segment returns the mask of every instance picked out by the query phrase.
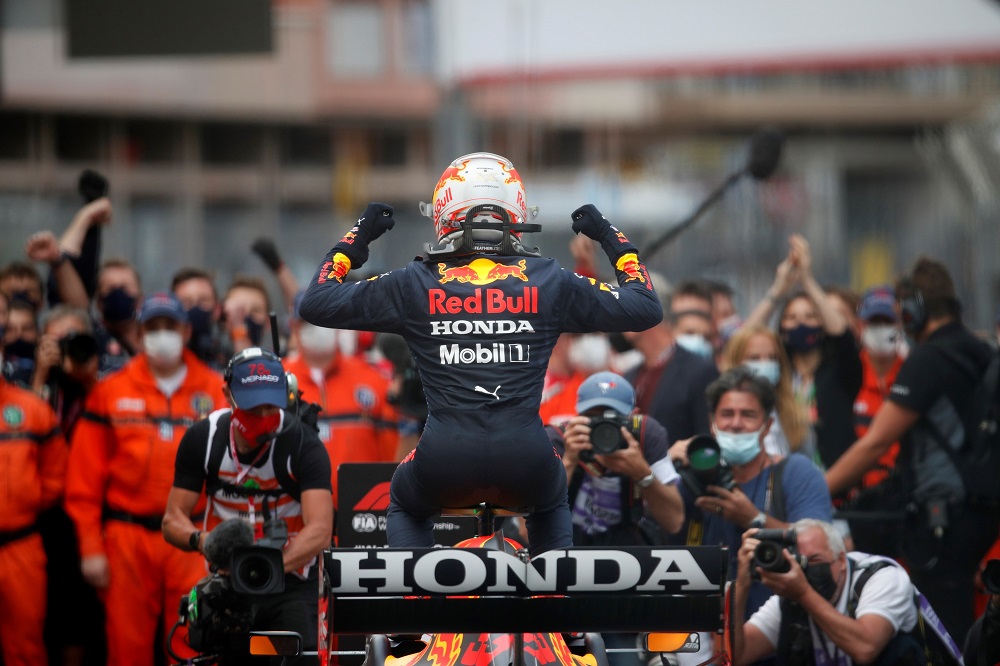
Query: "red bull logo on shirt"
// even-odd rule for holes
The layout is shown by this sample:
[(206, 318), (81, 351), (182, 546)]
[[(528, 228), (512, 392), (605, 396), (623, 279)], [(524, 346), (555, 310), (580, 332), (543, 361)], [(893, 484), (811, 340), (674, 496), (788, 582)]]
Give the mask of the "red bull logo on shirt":
[(500, 264), (485, 258), (477, 258), (467, 265), (450, 267), (443, 263), (438, 263), (439, 282), (443, 284), (454, 281), (461, 283), (470, 283), (478, 285), (489, 284), (496, 281), (510, 278), (528, 281), (526, 273), (526, 260), (521, 260), (515, 264)]
[(616, 269), (621, 272), (626, 274), (626, 282), (639, 281), (646, 284), (647, 288), (651, 288), (651, 286), (645, 266), (639, 261), (636, 253), (626, 253), (619, 258), (616, 263)]
[(525, 286), (520, 295), (507, 295), (499, 288), (475, 289), (473, 294), (467, 297), (449, 296), (444, 289), (428, 289), (429, 314), (500, 314), (504, 313), (519, 314), (538, 314), (538, 288)]

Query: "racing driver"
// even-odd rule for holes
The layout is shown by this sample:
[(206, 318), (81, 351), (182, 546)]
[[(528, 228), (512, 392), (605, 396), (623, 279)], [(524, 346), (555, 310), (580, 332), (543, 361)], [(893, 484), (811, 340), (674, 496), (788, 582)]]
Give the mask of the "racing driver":
[(507, 158), (482, 152), (459, 157), (445, 170), (434, 191), (432, 204), (421, 204), (421, 213), (433, 219), (437, 242), (426, 247), (427, 253), (403, 268), (362, 281), (344, 281), (349, 271), (361, 268), (369, 257), (369, 244), (394, 226), (392, 206), (371, 202), (355, 226), (329, 251), (299, 305), (302, 318), (318, 326), (391, 332), (403, 336), (416, 363), (429, 407), (426, 425), (416, 449), (400, 463), (391, 481), (387, 533), (390, 547), (433, 547), (432, 517), (445, 507), (467, 507), (483, 502), (525, 510), (530, 554), (573, 545), (564, 467), (544, 432), (539, 412), (544, 376), (552, 347), (561, 332), (639, 331), (660, 323), (663, 310), (635, 246), (591, 204), (572, 213), (572, 229), (600, 243), (615, 269), (618, 287), (562, 269), (557, 262), (521, 244), (521, 233), (541, 230), (539, 225), (525, 223), (529, 213), (521, 178)]

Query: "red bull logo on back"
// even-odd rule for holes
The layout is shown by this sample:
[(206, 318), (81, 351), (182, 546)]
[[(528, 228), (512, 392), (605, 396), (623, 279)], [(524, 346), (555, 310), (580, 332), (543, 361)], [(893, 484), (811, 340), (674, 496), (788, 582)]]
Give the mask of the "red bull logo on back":
[(496, 281), (512, 278), (527, 282), (528, 278), (526, 272), (526, 260), (522, 259), (514, 264), (501, 264), (485, 258), (477, 258), (467, 265), (450, 267), (443, 263), (438, 263), (439, 282), (443, 284), (450, 282), (469, 283), (480, 285), (489, 284)]

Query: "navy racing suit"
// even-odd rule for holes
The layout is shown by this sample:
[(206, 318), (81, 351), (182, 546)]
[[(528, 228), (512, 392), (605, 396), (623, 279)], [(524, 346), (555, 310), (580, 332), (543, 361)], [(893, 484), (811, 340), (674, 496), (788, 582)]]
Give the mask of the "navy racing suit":
[(467, 507), (483, 502), (529, 510), (526, 525), (532, 554), (573, 545), (565, 472), (538, 416), (544, 377), (552, 348), (561, 332), (625, 331), (646, 329), (662, 321), (662, 309), (645, 269), (633, 251), (617, 257), (617, 287), (562, 269), (553, 258), (475, 254), (445, 259), (423, 258), (397, 270), (356, 282), (342, 281), (351, 262), (334, 247), (328, 254), (300, 302), (301, 318), (318, 326), (398, 333), (405, 339), (419, 372), (428, 406), (427, 425), (415, 450), (398, 466), (391, 483), (387, 535), (391, 547), (433, 547), (432, 517), (446, 507)]

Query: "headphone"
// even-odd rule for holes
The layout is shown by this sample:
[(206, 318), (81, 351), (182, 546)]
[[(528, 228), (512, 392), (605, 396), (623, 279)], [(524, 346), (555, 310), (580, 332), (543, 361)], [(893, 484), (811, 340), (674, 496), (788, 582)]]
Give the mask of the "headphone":
[(899, 300), (902, 324), (905, 331), (911, 334), (917, 333), (924, 328), (928, 320), (928, 314), (921, 291), (915, 286), (910, 278), (905, 278), (902, 287), (911, 294)]
[[(279, 357), (271, 351), (257, 347), (250, 347), (233, 356), (227, 364), (223, 374), (224, 381), (227, 386), (231, 386), (234, 368), (248, 360), (261, 358), (279, 363), (284, 367)], [(294, 410), (298, 396), (298, 385), (297, 378), (293, 373), (285, 372), (287, 396), (286, 409)]]

